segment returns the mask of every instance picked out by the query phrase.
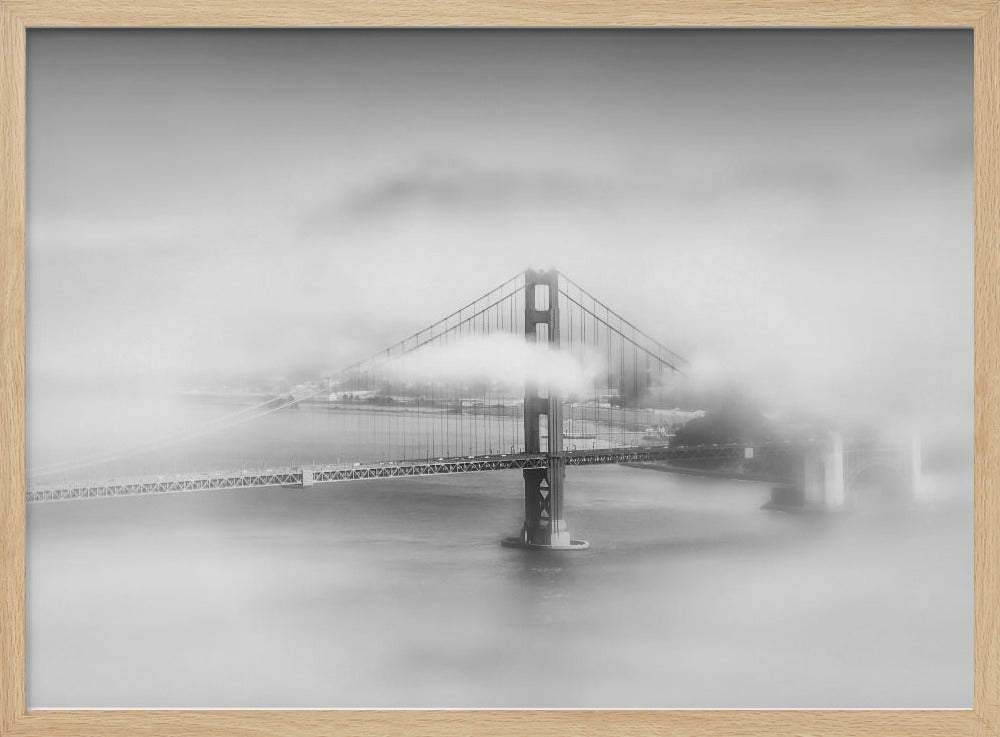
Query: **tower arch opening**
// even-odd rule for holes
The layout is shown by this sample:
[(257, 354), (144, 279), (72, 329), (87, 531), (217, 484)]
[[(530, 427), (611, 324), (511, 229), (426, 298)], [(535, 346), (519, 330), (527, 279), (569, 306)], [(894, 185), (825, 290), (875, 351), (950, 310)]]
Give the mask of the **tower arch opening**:
[(845, 485), (846, 494), (853, 507), (863, 509), (875, 509), (896, 508), (904, 505), (910, 500), (912, 493), (908, 479), (903, 471), (890, 463), (882, 461), (876, 461), (864, 465), (853, 472)]

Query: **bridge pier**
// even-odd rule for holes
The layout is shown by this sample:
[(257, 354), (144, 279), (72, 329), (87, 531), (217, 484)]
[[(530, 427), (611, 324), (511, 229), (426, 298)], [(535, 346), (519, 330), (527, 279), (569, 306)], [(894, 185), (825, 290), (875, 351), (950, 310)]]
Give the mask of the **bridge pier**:
[[(873, 504), (904, 504), (920, 496), (922, 485), (920, 435), (910, 434), (903, 439), (889, 435), (868, 437), (845, 444), (841, 433), (833, 431), (823, 440), (805, 445), (797, 476), (772, 490), (772, 497), (764, 508), (791, 511), (832, 511), (851, 510)], [(864, 484), (867, 473), (869, 485)]]
[(842, 435), (838, 432), (831, 432), (825, 443), (809, 447), (804, 454), (803, 483), (803, 493), (805, 504), (811, 508), (830, 510), (844, 509), (846, 502), (844, 466), (844, 445)]
[[(503, 546), (534, 549), (568, 550), (588, 548), (589, 542), (571, 539), (564, 516), (564, 485), (566, 461), (563, 450), (563, 413), (562, 398), (553, 386), (547, 386), (543, 397), (536, 382), (526, 379), (524, 405), (525, 453), (543, 453), (541, 445), (541, 420), (544, 415), (547, 419), (547, 447), (544, 451), (548, 458), (547, 469), (524, 469), (525, 501), (524, 521), (520, 535), (502, 539)], [(525, 274), (525, 337), (530, 342), (537, 342), (539, 338), (538, 324), (547, 327), (547, 342), (550, 348), (558, 350), (560, 343), (558, 294), (558, 272), (527, 270)], [(547, 294), (544, 307), (539, 308), (537, 296), (538, 287), (543, 287)]]

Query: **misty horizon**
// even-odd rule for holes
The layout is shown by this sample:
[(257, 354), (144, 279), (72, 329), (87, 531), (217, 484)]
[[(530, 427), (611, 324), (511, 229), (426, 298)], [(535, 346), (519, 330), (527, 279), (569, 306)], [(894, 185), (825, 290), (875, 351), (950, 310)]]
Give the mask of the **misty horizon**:
[(316, 378), (380, 350), (526, 266), (555, 265), (689, 360), (706, 381), (735, 383), (774, 401), (863, 413), (948, 414), (972, 402), (972, 217), (971, 36), (965, 31), (923, 32), (630, 32), (626, 51), (619, 32), (231, 31), (48, 31), (32, 32), (29, 54), (29, 378), (32, 385), (187, 386), (278, 377)]

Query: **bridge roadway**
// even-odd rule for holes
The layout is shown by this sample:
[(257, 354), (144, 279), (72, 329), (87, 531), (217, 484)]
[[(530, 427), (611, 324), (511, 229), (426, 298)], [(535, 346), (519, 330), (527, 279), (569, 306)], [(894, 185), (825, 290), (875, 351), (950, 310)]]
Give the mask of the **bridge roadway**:
[[(374, 462), (205, 473), (194, 473), (172, 476), (156, 475), (65, 485), (28, 485), (27, 502), (39, 502), (209, 490), (229, 490), (275, 486), (309, 486), (313, 484), (341, 481), (396, 478), (515, 469), (545, 469), (548, 463), (546, 455), (518, 453), (463, 457), (447, 457), (432, 459)], [(566, 463), (572, 466), (665, 460), (744, 458), (744, 446), (740, 444), (680, 446), (639, 446), (565, 451)]]

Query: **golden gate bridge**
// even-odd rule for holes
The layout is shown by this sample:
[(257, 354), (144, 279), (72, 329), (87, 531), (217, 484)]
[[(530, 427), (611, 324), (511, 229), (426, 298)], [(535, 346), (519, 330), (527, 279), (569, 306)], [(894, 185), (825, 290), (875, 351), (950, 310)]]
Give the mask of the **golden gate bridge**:
[[(318, 381), (306, 395), (266, 401), (146, 444), (31, 470), (27, 501), (36, 502), (189, 491), (311, 485), (346, 480), (381, 479), (518, 469), (524, 478), (524, 522), (520, 534), (504, 541), (505, 545), (563, 549), (587, 546), (569, 535), (565, 515), (565, 471), (567, 466), (658, 461), (733, 459), (793, 452), (787, 445), (749, 449), (740, 444), (672, 446), (668, 430), (688, 363), (559, 271), (526, 270), (425, 328), (367, 358)], [(363, 419), (352, 425), (357, 457), (345, 462), (269, 467), (115, 477), (100, 470), (119, 458), (228, 431), (311, 401)], [(804, 470), (805, 482), (843, 486), (843, 446), (838, 457), (829, 457), (828, 449), (812, 449), (812, 470)], [(912, 466), (912, 457), (893, 459), (897, 467)], [(82, 468), (92, 468), (91, 478), (79, 476)]]

